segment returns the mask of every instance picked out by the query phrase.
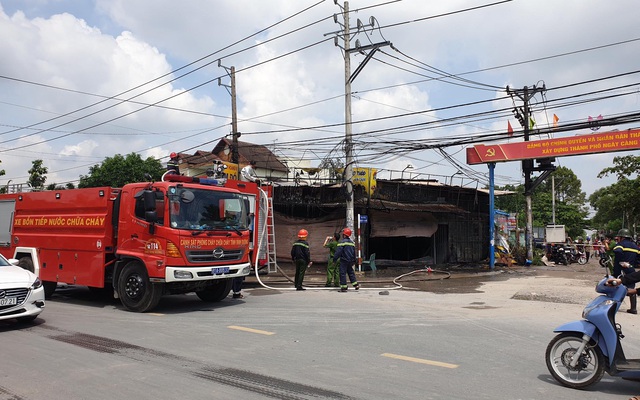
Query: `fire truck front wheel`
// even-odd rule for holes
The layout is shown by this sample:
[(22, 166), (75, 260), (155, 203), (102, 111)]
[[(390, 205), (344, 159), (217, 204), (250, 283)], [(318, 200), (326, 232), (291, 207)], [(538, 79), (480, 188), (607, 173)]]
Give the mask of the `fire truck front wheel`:
[(148, 275), (145, 267), (140, 262), (132, 261), (125, 265), (118, 279), (118, 291), (119, 297), (124, 307), (130, 311), (139, 312), (146, 312), (151, 310), (156, 307), (159, 302), (162, 295), (162, 288), (161, 284), (154, 284), (149, 281)]
[(232, 279), (226, 279), (222, 280), (217, 280), (214, 285), (210, 286), (203, 290), (197, 291), (196, 294), (202, 301), (209, 302), (219, 302), (227, 297), (231, 289), (232, 283)]

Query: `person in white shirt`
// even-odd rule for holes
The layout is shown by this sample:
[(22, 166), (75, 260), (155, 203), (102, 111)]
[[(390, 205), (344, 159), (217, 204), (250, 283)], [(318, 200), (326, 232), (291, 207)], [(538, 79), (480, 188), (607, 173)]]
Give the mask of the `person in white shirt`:
[(254, 182), (258, 183), (259, 179), (255, 171), (256, 162), (252, 160), (248, 165), (242, 168), (241, 173), (241, 180), (243, 181)]

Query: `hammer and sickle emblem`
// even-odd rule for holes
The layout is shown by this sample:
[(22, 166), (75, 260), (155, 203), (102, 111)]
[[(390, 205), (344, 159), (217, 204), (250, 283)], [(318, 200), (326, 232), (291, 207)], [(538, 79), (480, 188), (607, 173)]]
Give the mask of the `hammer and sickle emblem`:
[(487, 157), (491, 157), (495, 156), (495, 150), (496, 149), (491, 148), (487, 149), (485, 156)]

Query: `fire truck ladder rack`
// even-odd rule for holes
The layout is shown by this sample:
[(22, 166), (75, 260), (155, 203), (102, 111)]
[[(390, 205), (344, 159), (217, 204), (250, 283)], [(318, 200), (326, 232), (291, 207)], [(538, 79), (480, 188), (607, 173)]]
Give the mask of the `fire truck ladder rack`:
[(272, 197), (267, 197), (267, 207), (268, 207), (266, 223), (267, 223), (267, 251), (268, 273), (273, 273), (277, 272), (276, 249), (274, 220), (273, 201)]

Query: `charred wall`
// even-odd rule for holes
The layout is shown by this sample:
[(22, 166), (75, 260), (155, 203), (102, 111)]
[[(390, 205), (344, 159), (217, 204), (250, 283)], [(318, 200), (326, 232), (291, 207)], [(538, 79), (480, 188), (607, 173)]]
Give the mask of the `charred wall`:
[[(367, 215), (370, 223), (362, 225), (361, 245), (363, 258), (368, 258), (372, 253), (376, 253), (376, 260), (396, 260), (401, 261), (418, 260), (430, 264), (465, 262), (477, 262), (488, 258), (489, 233), (488, 218), (488, 194), (474, 189), (447, 186), (421, 182), (378, 181), (374, 192), (369, 197), (360, 186), (355, 188), (355, 214)], [(274, 208), (276, 212), (276, 236), (280, 257), (286, 257), (290, 243), (295, 237), (296, 226), (305, 226), (319, 243), (311, 243), (315, 254), (320, 254), (317, 260), (326, 260), (326, 254), (321, 243), (325, 238), (344, 226), (346, 200), (344, 190), (339, 186), (312, 187), (304, 186), (274, 187)], [(427, 215), (431, 225), (436, 224), (437, 229), (422, 229), (415, 223)], [(371, 235), (375, 223), (386, 224), (375, 231), (387, 233)], [(394, 230), (389, 227), (395, 218), (400, 229)], [(384, 218), (379, 216), (384, 213), (389, 214)]]

